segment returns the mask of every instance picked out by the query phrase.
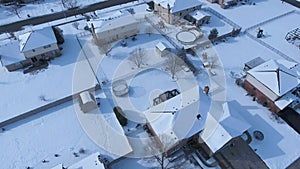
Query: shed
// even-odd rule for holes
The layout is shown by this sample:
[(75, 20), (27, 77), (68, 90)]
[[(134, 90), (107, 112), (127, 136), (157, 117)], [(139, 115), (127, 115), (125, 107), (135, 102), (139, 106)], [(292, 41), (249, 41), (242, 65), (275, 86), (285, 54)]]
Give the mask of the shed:
[(88, 91), (85, 91), (79, 94), (79, 104), (82, 111), (85, 112), (85, 113), (97, 108), (98, 107), (97, 104), (95, 97)]
[(168, 52), (167, 48), (168, 50), (168, 48), (166, 44), (162, 42), (159, 42), (156, 46), (156, 52), (161, 56), (163, 56), (167, 54)]

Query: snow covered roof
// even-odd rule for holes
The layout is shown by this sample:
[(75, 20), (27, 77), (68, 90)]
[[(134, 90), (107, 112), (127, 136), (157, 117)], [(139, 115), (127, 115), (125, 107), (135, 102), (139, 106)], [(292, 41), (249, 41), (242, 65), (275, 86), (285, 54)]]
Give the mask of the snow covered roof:
[[(223, 115), (220, 120), (217, 124), (215, 128), (211, 132), (209, 136), (206, 140), (204, 140), (211, 150), (214, 153), (224, 146), (227, 142), (231, 140), (231, 139), (241, 135), (251, 127), (251, 125), (241, 116), (238, 108), (234, 103), (232, 100), (231, 102), (227, 102), (223, 104)], [(208, 115), (212, 117), (210, 114)]]
[(107, 24), (102, 27), (100, 28), (102, 29), (97, 30), (97, 33), (105, 32), (106, 31), (115, 29), (120, 28), (124, 26), (132, 25), (136, 24), (137, 25), (138, 23), (134, 17), (132, 16), (126, 16), (122, 17), (122, 19), (118, 19), (111, 22)]
[(190, 15), (190, 16), (197, 20), (200, 20), (207, 16), (210, 16), (208, 15), (202, 11), (201, 10), (197, 10), (195, 11), (194, 11), (188, 14)]
[(277, 100), (275, 101), (275, 105), (281, 110), (282, 110), (289, 105), (294, 101), (298, 99), (298, 97), (291, 92), (290, 92), (286, 94)]
[(199, 95), (194, 93), (199, 93), (198, 85), (195, 87), (180, 94), (162, 103), (152, 107), (145, 112), (145, 115), (148, 121), (155, 133), (159, 136), (164, 135), (168, 135), (174, 137), (174, 143), (183, 139), (188, 138), (203, 130), (204, 126), (204, 122), (205, 118), (197, 119), (197, 115), (201, 114), (201, 118), (206, 116), (198, 111), (200, 111)]
[(85, 91), (80, 93), (80, 97), (82, 101), (82, 104), (86, 104), (90, 102), (95, 102), (95, 101), (92, 97), (89, 91)]
[(299, 83), (299, 76), (296, 72), (291, 70), (290, 68), (294, 67), (298, 64), (292, 62), (279, 60), (270, 60), (248, 71), (248, 73), (265, 86), (269, 89), (279, 97), (285, 94), (292, 89), (296, 87)]
[(6, 44), (2, 46), (0, 46), (0, 52), (1, 62), (3, 63), (3, 67), (4, 66), (19, 62), (26, 59), (25, 58), (24, 55), (21, 54), (19, 50), (19, 42), (17, 41), (13, 41), (13, 42)]
[(198, 0), (154, 0), (154, 3), (159, 4), (163, 7), (166, 8), (167, 8), (168, 4), (170, 5), (171, 13), (173, 13), (178, 12), (183, 10), (188, 9), (201, 5), (200, 1)]
[(98, 160), (98, 155), (100, 155), (100, 153), (98, 152), (96, 153), (95, 153), (89, 156), (74, 164), (68, 167), (68, 169), (105, 169), (104, 165)]
[(156, 46), (156, 48), (160, 50), (161, 51), (163, 51), (167, 49), (168, 48), (165, 43), (161, 42), (159, 42)]
[(57, 41), (54, 33), (52, 28), (51, 27), (47, 27), (45, 28), (28, 32), (19, 36), (20, 42), (20, 52), (25, 52), (30, 50), (35, 49), (52, 44), (57, 43)]

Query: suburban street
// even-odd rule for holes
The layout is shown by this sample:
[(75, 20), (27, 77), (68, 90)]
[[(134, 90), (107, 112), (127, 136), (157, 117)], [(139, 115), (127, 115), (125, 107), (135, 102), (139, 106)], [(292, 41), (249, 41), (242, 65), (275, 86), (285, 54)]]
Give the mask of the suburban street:
[(136, 1), (137, 0), (117, 0), (119, 1), (111, 0), (101, 2), (97, 3), (80, 8), (74, 8), (67, 10), (51, 14), (36, 17), (32, 17), (32, 18), (3, 25), (0, 26), (0, 33), (13, 32), (20, 30), (23, 26), (30, 25), (36, 25), (49, 22), (60, 19), (90, 12), (97, 10), (99, 10), (123, 4)]

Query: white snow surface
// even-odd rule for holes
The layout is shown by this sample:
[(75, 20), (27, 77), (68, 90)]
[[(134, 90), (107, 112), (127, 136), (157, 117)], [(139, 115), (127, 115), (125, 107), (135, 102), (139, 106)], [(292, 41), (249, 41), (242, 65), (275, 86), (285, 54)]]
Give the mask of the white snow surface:
[(50, 27), (46, 27), (46, 28), (35, 30), (24, 34), (19, 36), (20, 42), (20, 51), (22, 52), (31, 51), (29, 50), (35, 49), (49, 45), (56, 43), (57, 43), (57, 41), (52, 28)]
[(279, 63), (274, 60), (270, 60), (248, 71), (249, 75), (250, 74), (268, 88), (278, 96), (281, 96), (285, 94), (289, 91), (296, 87), (299, 83), (299, 72), (296, 72)]

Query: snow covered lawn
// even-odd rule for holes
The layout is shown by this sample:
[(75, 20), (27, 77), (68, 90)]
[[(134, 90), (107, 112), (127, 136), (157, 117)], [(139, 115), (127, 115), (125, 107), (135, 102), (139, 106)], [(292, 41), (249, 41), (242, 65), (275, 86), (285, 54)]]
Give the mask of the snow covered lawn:
[[(48, 169), (60, 163), (64, 163), (64, 166), (68, 166), (97, 151), (104, 152), (89, 139), (79, 123), (73, 106), (73, 102), (71, 101), (61, 105), (13, 124), (5, 127), (6, 131), (0, 133), (0, 151), (1, 149), (0, 158), (1, 168), (11, 169), (18, 168), (25, 168), (28, 166), (41, 169)], [(83, 148), (86, 152), (85, 154), (79, 153), (80, 148)], [(77, 153), (80, 157), (75, 157), (72, 153)], [(46, 163), (42, 163), (43, 160), (49, 161)], [(54, 156), (58, 153), (58, 157)]]
[[(287, 55), (293, 59), (298, 62), (300, 62), (299, 56), (300, 50), (296, 46), (292, 44), (287, 42), (285, 39), (286, 34), (290, 31), (300, 27), (300, 23), (296, 21), (298, 21), (300, 17), (300, 12), (298, 13), (295, 12), (288, 15), (275, 20), (259, 26), (259, 28), (263, 29), (264, 31), (264, 36), (260, 39), (263, 41)], [(251, 30), (251, 34), (256, 37), (257, 31), (258, 31), (258, 27), (255, 29)]]
[[(32, 74), (25, 74), (21, 71), (12, 72), (8, 72), (5, 67), (0, 67), (0, 74), (1, 78), (0, 83), (0, 93), (6, 98), (1, 100), (0, 105), (1, 112), (0, 113), (0, 121), (4, 121), (11, 118), (46, 104), (71, 95), (74, 91), (72, 90), (73, 84), (73, 75), (76, 64), (77, 58), (82, 55), (80, 47), (76, 39), (75, 35), (65, 33), (65, 42), (62, 46), (63, 48), (61, 56), (51, 61), (48, 68)], [(85, 76), (94, 77), (92, 73), (91, 69), (86, 61), (82, 60), (77, 64), (85, 67), (86, 72)], [(94, 86), (81, 86), (83, 87), (77, 91), (78, 92)]]
[(219, 5), (215, 3), (213, 4), (206, 2), (207, 5), (220, 13), (243, 28), (244, 29), (248, 28), (254, 25), (270, 19), (280, 15), (288, 12), (297, 8), (287, 3), (283, 3), (280, 1), (275, 0), (271, 1), (267, 0), (253, 0), (251, 1), (256, 3), (256, 5), (240, 5), (226, 9), (222, 9)]

